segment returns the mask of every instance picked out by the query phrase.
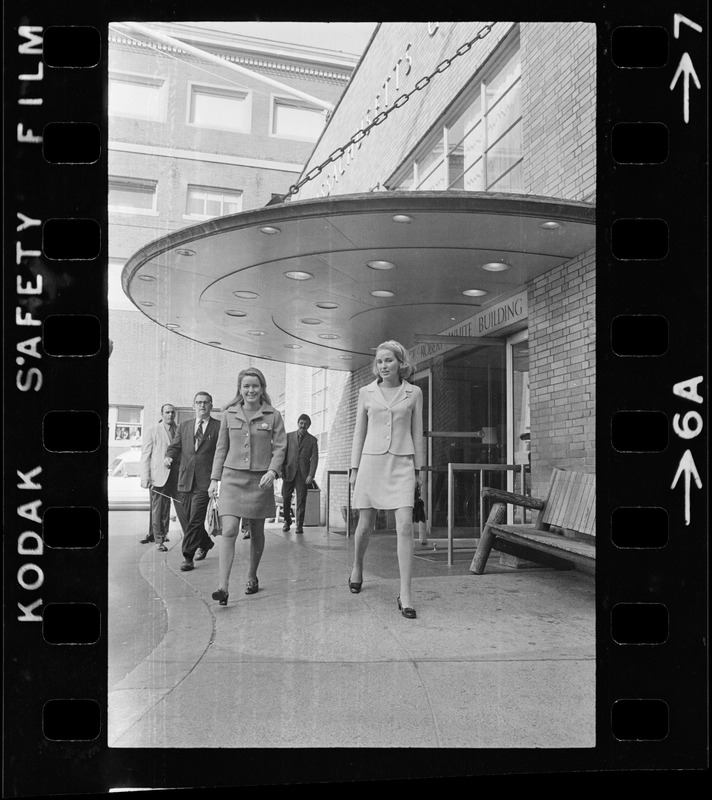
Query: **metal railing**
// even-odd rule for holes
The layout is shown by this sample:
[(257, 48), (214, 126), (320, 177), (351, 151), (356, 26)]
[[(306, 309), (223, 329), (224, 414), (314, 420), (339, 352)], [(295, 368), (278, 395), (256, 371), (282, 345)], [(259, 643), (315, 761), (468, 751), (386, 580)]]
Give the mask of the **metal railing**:
[(330, 503), (331, 497), (330, 488), (332, 475), (347, 475), (347, 494), (346, 533), (347, 539), (350, 535), (351, 517), (351, 486), (348, 480), (349, 470), (327, 470), (326, 474), (327, 478), (326, 487), (326, 508), (325, 521), (326, 531), (329, 532), (330, 528)]

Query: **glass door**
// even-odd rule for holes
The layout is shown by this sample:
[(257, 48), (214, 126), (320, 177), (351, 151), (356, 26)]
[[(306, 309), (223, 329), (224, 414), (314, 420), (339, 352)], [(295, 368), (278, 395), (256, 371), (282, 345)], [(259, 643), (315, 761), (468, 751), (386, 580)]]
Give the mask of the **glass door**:
[[(524, 467), (524, 486), (522, 486), (522, 472), (510, 473), (508, 477), (509, 490), (518, 493), (530, 494), (530, 469), (531, 461), (530, 438), (529, 365), (528, 331), (522, 331), (507, 339), (507, 428), (509, 432), (507, 444), (507, 462)], [(516, 507), (510, 522), (523, 522), (522, 515), (523, 509)]]
[[(432, 380), (432, 373), (430, 369), (426, 369), (415, 374), (413, 378), (413, 383), (420, 388), (423, 394), (423, 432), (429, 432), (432, 430), (432, 392), (431, 388)], [(431, 491), (432, 487), (432, 473), (428, 472), (426, 491), (426, 516), (428, 521), (432, 519)], [(424, 466), (430, 466), (432, 463), (432, 440), (428, 435), (424, 439), (424, 450), (425, 462)]]

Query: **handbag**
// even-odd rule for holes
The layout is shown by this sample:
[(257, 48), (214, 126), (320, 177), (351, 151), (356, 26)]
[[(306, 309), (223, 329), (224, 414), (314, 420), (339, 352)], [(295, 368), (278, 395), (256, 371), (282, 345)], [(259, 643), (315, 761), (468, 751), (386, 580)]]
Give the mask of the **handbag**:
[(418, 484), (416, 484), (415, 491), (413, 511), (413, 522), (426, 522), (425, 506), (420, 494), (420, 488)]
[(217, 497), (211, 497), (207, 510), (205, 524), (206, 529), (211, 536), (218, 536), (222, 534), (221, 520), (220, 520)]

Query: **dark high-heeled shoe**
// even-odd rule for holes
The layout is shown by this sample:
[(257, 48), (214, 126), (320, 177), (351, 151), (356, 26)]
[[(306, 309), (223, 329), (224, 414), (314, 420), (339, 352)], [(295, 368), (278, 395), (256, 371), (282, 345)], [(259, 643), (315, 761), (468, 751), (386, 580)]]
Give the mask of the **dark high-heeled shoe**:
[(253, 579), (255, 580), (249, 579), (246, 584), (245, 594), (250, 595), (258, 592), (259, 588), (259, 582), (257, 578)]
[(403, 616), (409, 619), (415, 619), (417, 616), (415, 609), (411, 607), (402, 607), (400, 596), (398, 596), (397, 601), (398, 608)]
[(220, 606), (227, 606), (228, 602), (229, 594), (228, 592), (221, 589), (219, 589), (212, 593), (212, 598), (217, 601), (218, 601)]
[(352, 593), (356, 594), (360, 593), (363, 581), (357, 582), (352, 581), (349, 575), (348, 585), (351, 592)]

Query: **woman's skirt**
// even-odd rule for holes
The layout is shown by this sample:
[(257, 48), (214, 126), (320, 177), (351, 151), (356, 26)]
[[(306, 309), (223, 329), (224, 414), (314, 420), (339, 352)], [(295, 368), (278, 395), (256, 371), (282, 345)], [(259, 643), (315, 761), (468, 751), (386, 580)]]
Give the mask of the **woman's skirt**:
[(218, 503), (220, 515), (229, 515), (249, 519), (262, 519), (271, 518), (276, 516), (274, 485), (267, 488), (260, 488), (259, 483), (265, 472), (261, 471), (238, 470), (224, 467), (222, 472)]
[(413, 507), (416, 481), (413, 455), (396, 455), (389, 452), (384, 454), (362, 454), (355, 483), (351, 506), (355, 508), (394, 509), (405, 507)]

